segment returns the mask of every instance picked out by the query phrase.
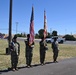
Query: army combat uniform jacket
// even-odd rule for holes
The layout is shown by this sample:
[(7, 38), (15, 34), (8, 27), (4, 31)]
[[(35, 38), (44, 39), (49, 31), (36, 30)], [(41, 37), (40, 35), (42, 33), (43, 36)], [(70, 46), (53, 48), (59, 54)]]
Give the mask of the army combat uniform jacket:
[(11, 60), (12, 68), (16, 68), (18, 63), (18, 57), (20, 53), (20, 44), (17, 42), (11, 42), (10, 46), (11, 54)]
[(32, 53), (34, 45), (34, 43), (31, 45), (29, 45), (29, 41), (27, 41), (29, 40), (25, 41), (26, 49), (25, 47), (25, 52), (26, 62), (27, 66), (31, 66), (32, 59), (33, 53)]

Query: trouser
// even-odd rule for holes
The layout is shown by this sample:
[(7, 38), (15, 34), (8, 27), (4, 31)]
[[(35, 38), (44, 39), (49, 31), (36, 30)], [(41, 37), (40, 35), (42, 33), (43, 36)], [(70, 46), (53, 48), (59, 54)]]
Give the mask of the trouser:
[(32, 55), (32, 50), (28, 50), (27, 52), (26, 50), (26, 62), (27, 66), (30, 66), (32, 61), (32, 57), (33, 53)]
[(11, 64), (12, 68), (17, 68), (18, 60), (18, 56), (16, 54), (15, 56), (11, 56)]
[(41, 64), (44, 63), (45, 59), (46, 52), (44, 50), (40, 50), (40, 62)]
[(58, 49), (57, 51), (53, 51), (53, 60), (56, 61), (58, 56)]

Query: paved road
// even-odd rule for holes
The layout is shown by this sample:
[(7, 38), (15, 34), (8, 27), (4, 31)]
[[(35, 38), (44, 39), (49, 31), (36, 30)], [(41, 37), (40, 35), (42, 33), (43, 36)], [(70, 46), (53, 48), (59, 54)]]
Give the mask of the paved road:
[(76, 58), (72, 58), (70, 59), (63, 60), (58, 62), (60, 63), (54, 63), (50, 62), (46, 63), (47, 64), (43, 66), (39, 65), (35, 65), (31, 68), (22, 67), (18, 70), (20, 71), (14, 71), (16, 72), (6, 70), (2, 72), (0, 72), (1, 75), (76, 75)]
[[(62, 44), (67, 44), (76, 45), (76, 41), (66, 41)], [(19, 42), (20, 41), (23, 41), (27, 39), (25, 38), (18, 37)], [(41, 40), (39, 39), (35, 39), (35, 42), (39, 42)], [(8, 40), (6, 39), (0, 39), (1, 40)]]
[(67, 44), (76, 45), (76, 41), (65, 41), (64, 44)]
[[(76, 45), (76, 41), (66, 41), (62, 44), (67, 44)], [(27, 39), (25, 38), (19, 38), (18, 36), (18, 40), (19, 40), (23, 41)], [(41, 40), (39, 39), (35, 39), (35, 42), (39, 42)]]

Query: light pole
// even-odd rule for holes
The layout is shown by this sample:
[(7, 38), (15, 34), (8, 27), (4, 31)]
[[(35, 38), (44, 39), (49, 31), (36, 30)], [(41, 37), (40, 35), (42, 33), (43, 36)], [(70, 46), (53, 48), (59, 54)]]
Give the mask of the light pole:
[(10, 0), (10, 4), (9, 15), (9, 32), (8, 43), (8, 47), (9, 45), (8, 50), (8, 55), (10, 52), (10, 46), (12, 35), (12, 0)]
[(65, 36), (67, 33), (67, 29), (65, 29)]
[(17, 34), (18, 22), (16, 22), (16, 34)]
[(50, 28), (50, 35), (52, 35), (52, 28)]

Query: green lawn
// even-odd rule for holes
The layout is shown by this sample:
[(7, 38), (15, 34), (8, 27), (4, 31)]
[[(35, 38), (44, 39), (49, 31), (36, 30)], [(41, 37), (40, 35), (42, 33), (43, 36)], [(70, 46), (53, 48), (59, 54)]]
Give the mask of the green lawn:
[[(8, 41), (6, 40), (0, 40), (0, 70), (5, 69), (12, 66), (11, 65), (10, 55), (6, 55), (6, 49), (8, 46)], [(60, 60), (68, 58), (76, 57), (76, 45), (71, 45), (63, 44), (59, 44), (59, 51), (60, 49), (59, 54), (58, 60)], [(24, 41), (19, 41), (20, 45), (20, 53), (18, 66), (22, 65), (22, 64), (26, 65), (25, 52), (25, 45)], [(39, 60), (39, 55), (40, 57), (39, 52), (39, 43), (35, 43), (35, 46), (33, 50), (33, 57), (32, 64), (36, 64), (40, 63)], [(45, 62), (52, 62), (53, 61), (52, 57), (53, 57), (52, 49), (51, 48), (51, 44), (48, 44), (48, 48), (50, 49), (46, 52), (46, 57)]]

